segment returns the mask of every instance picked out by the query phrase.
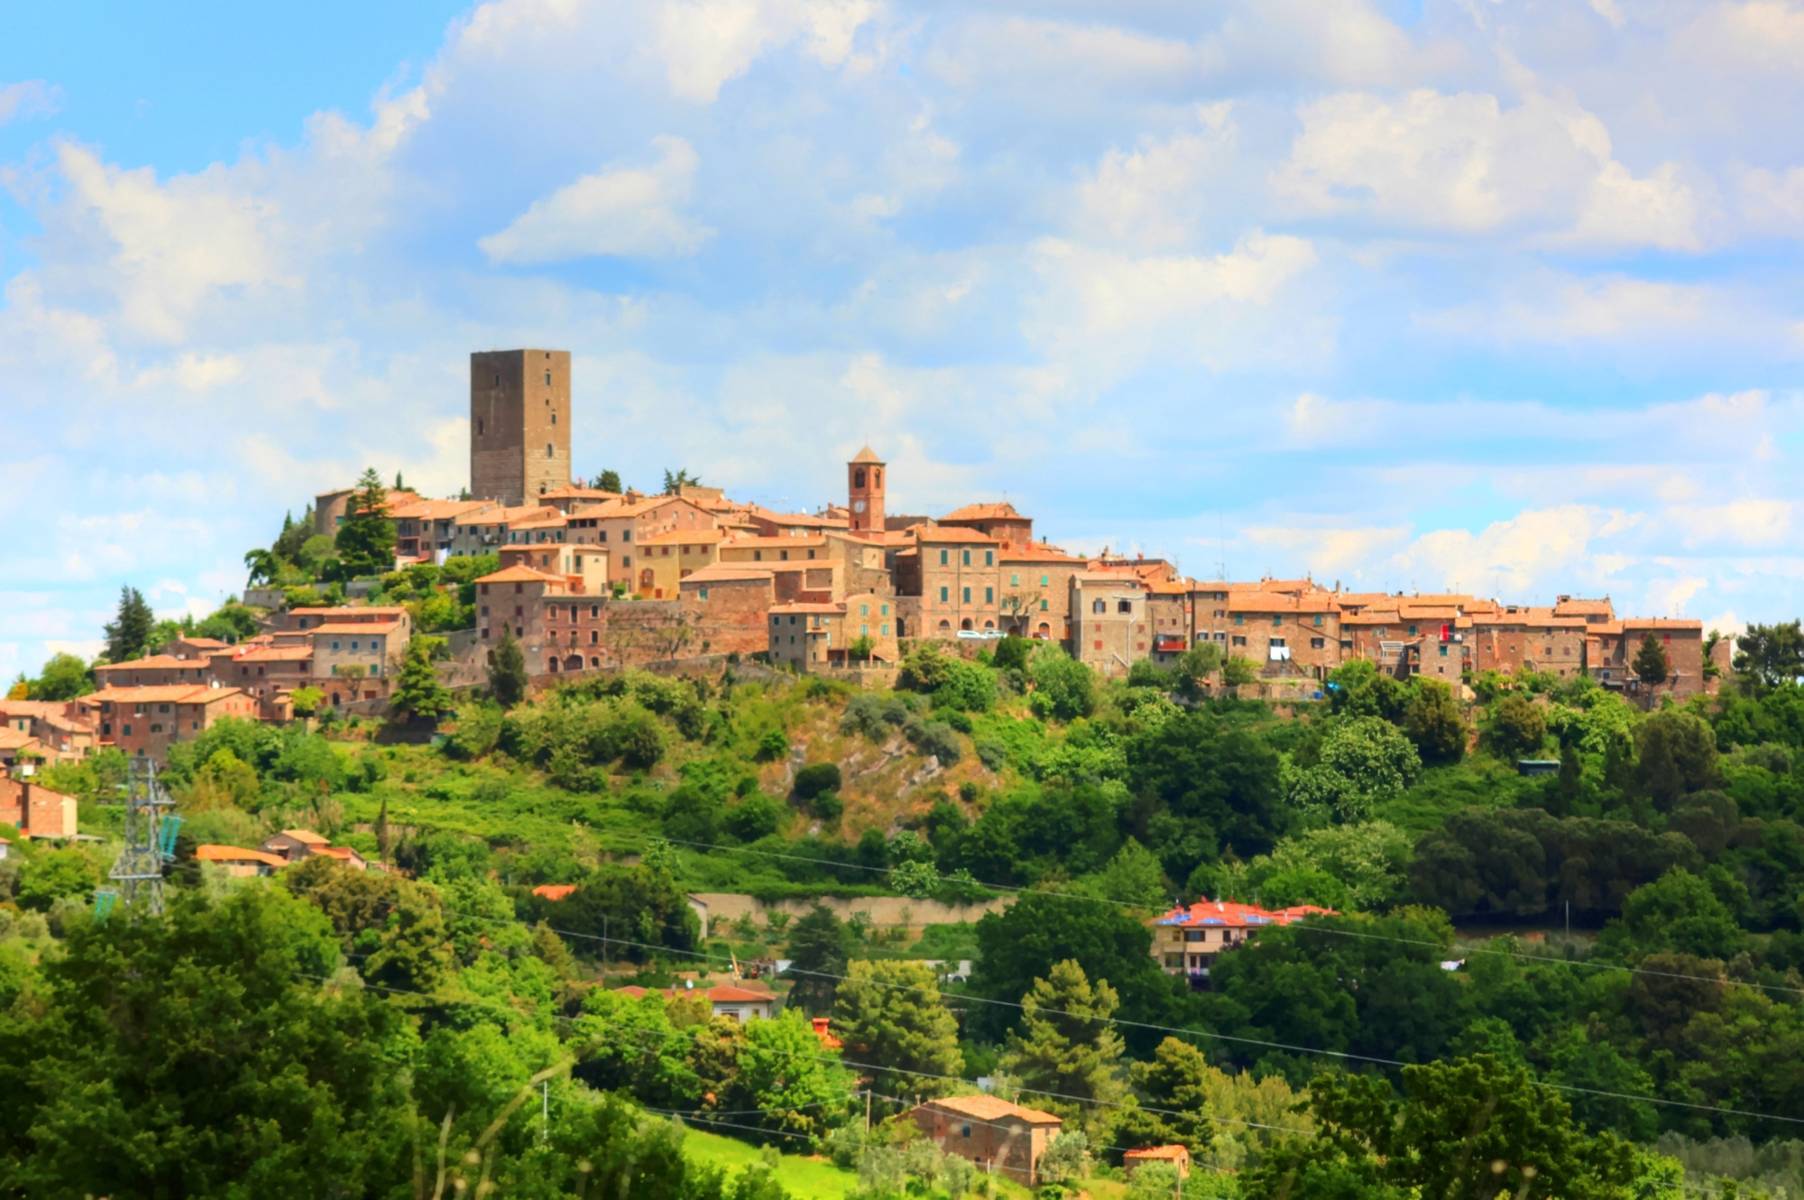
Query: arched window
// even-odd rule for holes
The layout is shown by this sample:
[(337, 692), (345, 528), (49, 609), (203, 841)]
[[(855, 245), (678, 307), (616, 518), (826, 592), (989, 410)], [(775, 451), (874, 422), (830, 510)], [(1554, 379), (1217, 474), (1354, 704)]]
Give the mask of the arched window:
[(550, 659), (548, 664), (550, 672), (557, 673), (560, 669), (560, 660), (555, 656)]
[(855, 468), (854, 475), (854, 487), (860, 489), (866, 488), (866, 472), (863, 467)]
[(874, 487), (882, 487), (882, 474), (880, 468), (873, 468), (872, 475), (872, 482)]
[(1106, 601), (1100, 598), (1093, 601), (1092, 610), (1094, 614), (1104, 614), (1106, 611)]
[(951, 632), (951, 626), (948, 620), (943, 619), (938, 622), (938, 629), (942, 632)]
[(962, 618), (960, 625), (961, 630), (968, 631), (973, 630), (973, 623), (971, 618)]

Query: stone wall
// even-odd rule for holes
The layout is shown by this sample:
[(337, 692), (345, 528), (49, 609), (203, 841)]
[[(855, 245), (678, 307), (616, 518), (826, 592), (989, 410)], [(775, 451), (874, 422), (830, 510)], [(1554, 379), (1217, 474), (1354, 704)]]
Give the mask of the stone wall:
[(985, 915), (1003, 911), (1012, 901), (1012, 897), (998, 897), (980, 903), (956, 905), (904, 897), (850, 897), (790, 898), (766, 902), (747, 894), (697, 892), (691, 897), (704, 908), (710, 929), (722, 921), (730, 922), (749, 914), (763, 922), (771, 912), (787, 913), (794, 919), (803, 916), (819, 902), (842, 920), (863, 912), (873, 927), (920, 929), (928, 925), (975, 922)]

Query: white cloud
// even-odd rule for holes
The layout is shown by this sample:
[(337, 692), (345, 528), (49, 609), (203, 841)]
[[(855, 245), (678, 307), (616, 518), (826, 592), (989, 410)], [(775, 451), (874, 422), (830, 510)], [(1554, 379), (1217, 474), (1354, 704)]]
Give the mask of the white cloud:
[(1422, 534), (1392, 557), (1388, 574), (1409, 580), (1417, 590), (1432, 590), (1443, 586), (1482, 595), (1513, 596), (1547, 594), (1557, 587), (1567, 588), (1599, 581), (1594, 545), (1637, 524), (1641, 518), (1634, 514), (1579, 505), (1566, 505), (1527, 510), (1479, 529), (1441, 529)]
[(689, 200), (699, 159), (692, 145), (677, 136), (662, 136), (652, 139), (660, 157), (649, 167), (613, 167), (583, 177), (535, 202), (506, 228), (479, 240), (479, 246), (492, 262), (530, 264), (598, 256), (643, 257), (678, 257), (694, 254), (714, 232), (677, 211)]
[(53, 114), (60, 105), (60, 90), (42, 80), (29, 80), (0, 85), (0, 126), (17, 119)]
[(1612, 157), (1611, 140), (1601, 120), (1577, 107), (1532, 93), (1512, 108), (1488, 92), (1447, 94), (1421, 88), (1395, 99), (1368, 93), (1341, 93), (1306, 103), (1299, 112), (1302, 125), (1286, 163), (1271, 178), (1275, 194), (1306, 215), (1356, 215), (1389, 227), (1464, 235), (1521, 232), (1595, 245), (1651, 245), (1668, 249), (1699, 248), (1697, 202), (1671, 163), (1640, 179)]
[(839, 66), (851, 58), (853, 42), (859, 28), (875, 13), (877, 6), (869, 0), (677, 0), (656, 9), (655, 44), (673, 94), (697, 104), (713, 104), (723, 84), (743, 74), (761, 54), (777, 46), (799, 39), (808, 55), (825, 66)]
[(1751, 230), (1804, 238), (1804, 165), (1781, 171), (1759, 168), (1744, 169), (1739, 178), (1740, 199), (1744, 216)]
[(245, 368), (241, 360), (230, 354), (211, 355), (202, 353), (188, 352), (178, 355), (175, 359), (143, 369), (136, 376), (135, 385), (142, 388), (173, 384), (191, 392), (203, 392), (242, 379)]
[(1420, 315), (1417, 322), (1430, 331), (1465, 334), (1503, 342), (1526, 341), (1569, 343), (1626, 338), (1653, 340), (1699, 330), (1721, 310), (1714, 289), (1704, 285), (1646, 280), (1620, 276), (1543, 279), (1527, 290), (1533, 295), (1505, 296)]
[(1111, 148), (1077, 186), (1072, 223), (1077, 238), (1149, 249), (1168, 249), (1189, 243), (1212, 199), (1206, 185), (1224, 170), (1237, 151), (1238, 132), (1232, 118), (1232, 106), (1225, 102), (1197, 107), (1194, 123), (1165, 139), (1143, 139), (1133, 151)]
[(1681, 533), (1685, 546), (1744, 549), (1778, 548), (1785, 545), (1789, 537), (1796, 505), (1791, 501), (1772, 498), (1744, 498), (1713, 505), (1672, 505), (1662, 513), (1662, 518)]

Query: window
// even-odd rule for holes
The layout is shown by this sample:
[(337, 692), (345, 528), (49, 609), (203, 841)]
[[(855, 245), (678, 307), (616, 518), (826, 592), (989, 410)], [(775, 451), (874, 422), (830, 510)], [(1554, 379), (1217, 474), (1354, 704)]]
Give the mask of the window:
[(985, 550), (985, 566), (994, 566), (994, 552), (991, 550)]
[(340, 641), (334, 640), (331, 645), (333, 651), (339, 651), (341, 648)]
[(1446, 644), (1442, 644), (1438, 646), (1439, 656), (1442, 657), (1447, 657), (1448, 652), (1448, 648)]
[(945, 603), (949, 601), (949, 588), (943, 585), (939, 590), (939, 598), (940, 602)]
[(1247, 640), (1244, 635), (1234, 635), (1231, 640), (1232, 646), (1242, 647), (1246, 646)]
[[(599, 614), (599, 604), (592, 604), (590, 607), (590, 616), (593, 618), (598, 618)], [(705, 597), (705, 588), (704, 590), (704, 599)]]
[(1282, 648), (1286, 647), (1286, 639), (1281, 637), (1273, 637), (1269, 639), (1269, 646)]
[(971, 565), (971, 553), (969, 549), (965, 549), (961, 551), (962, 565)]
[(949, 561), (948, 556), (949, 552), (943, 548), (939, 553), (939, 563), (943, 566), (948, 565)]
[(1244, 614), (1236, 614), (1234, 617), (1234, 625), (1239, 626), (1244, 625), (1245, 621)]
[(624, 543), (630, 543), (632, 540), (632, 530), (629, 528), (623, 530), (621, 541)]
[(862, 603), (860, 606), (860, 615), (868, 618), (870, 611), (869, 603)]
[(1323, 626), (1324, 618), (1322, 614), (1316, 614), (1313, 620), (1313, 624), (1317, 627)]
[(890, 628), (889, 623), (885, 622), (880, 625), (880, 636), (887, 637), (889, 636)]
[(547, 442), (546, 449), (546, 457), (549, 459), (554, 457), (554, 449), (553, 444)]
[(1106, 612), (1106, 602), (1100, 598), (1092, 601), (1092, 612), (1099, 615)]
[(698, 587), (698, 599), (705, 602), (709, 599), (709, 590), (707, 586)]
[(868, 636), (868, 624), (860, 624), (860, 636), (863, 637)]
[(1311, 648), (1319, 650), (1325, 648), (1325, 639), (1320, 637), (1313, 637), (1310, 642)]
[(987, 604), (994, 603), (994, 589), (990, 587), (985, 587), (985, 603)]
[(122, 727), (122, 732), (124, 736), (131, 736), (133, 727), (130, 723), (125, 723)]
[(1282, 617), (1279, 615), (1273, 615), (1271, 623), (1274, 628), (1282, 626)]
[(551, 373), (548, 369), (544, 374), (544, 378), (546, 386), (550, 386), (552, 383), (552, 377)]
[(1049, 575), (1043, 574), (1040, 578), (1040, 586), (1044, 587), (1049, 586)]
[(1017, 574), (1011, 573), (1010, 578), (1010, 587), (1019, 587), (1019, 575)]
[(484, 433), (484, 422), (482, 418), (478, 418), (477, 423), (477, 432), (478, 436), (482, 436)]
[(551, 413), (551, 424), (554, 428), (557, 424), (557, 414), (555, 411)]
[(1039, 602), (1040, 611), (1044, 612), (1049, 610), (1049, 601), (1043, 598)]
[(1093, 644), (1093, 648), (1097, 651), (1103, 651), (1103, 643), (1101, 639), (1096, 639)]
[(1117, 601), (1117, 612), (1123, 614), (1131, 614), (1132, 610), (1132, 601), (1128, 599), (1122, 599)]
[(890, 615), (890, 606), (886, 603), (880, 605), (880, 616), (886, 616)]
[(1413, 624), (1408, 626), (1407, 631), (1410, 636), (1416, 636), (1418, 633), (1418, 626)]
[(353, 653), (359, 650), (359, 644), (357, 640), (353, 639), (350, 643), (350, 649)]
[(971, 602), (971, 588), (967, 586), (962, 588), (962, 601), (967, 604)]

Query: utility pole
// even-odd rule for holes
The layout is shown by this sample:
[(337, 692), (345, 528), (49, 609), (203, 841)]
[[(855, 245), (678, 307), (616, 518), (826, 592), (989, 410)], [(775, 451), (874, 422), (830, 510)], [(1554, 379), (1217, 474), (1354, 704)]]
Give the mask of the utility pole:
[(870, 1133), (872, 1122), (872, 1094), (871, 1090), (868, 1086), (865, 1090), (866, 1101), (865, 1122), (865, 1131), (867, 1135)]
[(1570, 911), (1570, 901), (1568, 898), (1564, 903), (1565, 913), (1565, 935), (1569, 941), (1571, 934)]
[(548, 1093), (549, 1079), (541, 1082), (542, 1092), (542, 1114), (541, 1145), (548, 1141), (549, 1109)]

